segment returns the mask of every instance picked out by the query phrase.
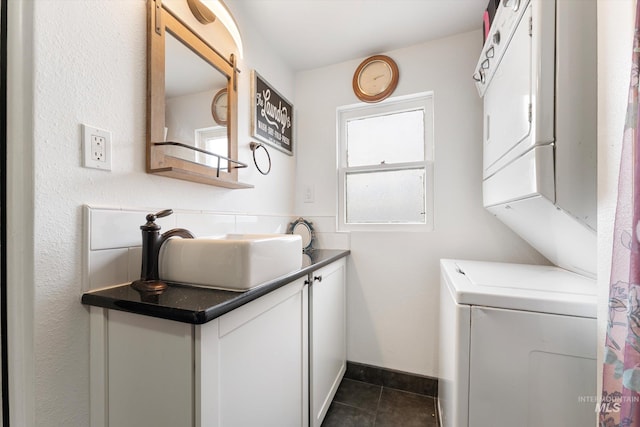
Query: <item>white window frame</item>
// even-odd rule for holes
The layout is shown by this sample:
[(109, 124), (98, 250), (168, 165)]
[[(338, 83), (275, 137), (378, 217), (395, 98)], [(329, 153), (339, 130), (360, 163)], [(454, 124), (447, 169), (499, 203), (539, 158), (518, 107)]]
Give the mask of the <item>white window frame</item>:
[[(412, 95), (391, 98), (376, 104), (357, 104), (344, 106), (337, 109), (338, 173), (338, 202), (337, 225), (338, 231), (419, 231), (426, 232), (434, 230), (434, 131), (433, 92), (425, 92)], [(346, 223), (346, 177), (348, 173), (368, 171), (388, 171), (418, 168), (425, 168), (425, 223)], [(373, 165), (357, 167), (347, 167), (347, 145), (346, 124), (349, 119), (371, 117), (412, 110), (423, 109), (425, 118), (424, 127), (424, 148), (425, 158), (421, 161), (406, 163)]]

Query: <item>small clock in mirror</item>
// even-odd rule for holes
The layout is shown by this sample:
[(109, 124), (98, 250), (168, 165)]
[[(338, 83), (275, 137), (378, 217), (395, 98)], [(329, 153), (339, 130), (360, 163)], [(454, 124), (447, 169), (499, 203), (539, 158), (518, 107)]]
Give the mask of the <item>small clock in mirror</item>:
[(227, 126), (228, 100), (228, 92), (226, 88), (223, 88), (216, 93), (213, 99), (211, 107), (212, 114), (214, 121), (218, 124), (222, 126)]

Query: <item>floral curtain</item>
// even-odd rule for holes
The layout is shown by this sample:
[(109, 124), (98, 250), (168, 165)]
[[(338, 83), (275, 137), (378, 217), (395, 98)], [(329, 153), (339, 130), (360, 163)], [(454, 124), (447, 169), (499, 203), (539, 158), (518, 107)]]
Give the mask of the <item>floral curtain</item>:
[(638, 132), (640, 121), (638, 106), (638, 85), (640, 62), (640, 8), (637, 7), (632, 57), (632, 67), (619, 177), (617, 206), (614, 233), (614, 240), (609, 298), (609, 316), (604, 355), (603, 378), (603, 390), (598, 409), (599, 413), (599, 426), (604, 427), (640, 427), (640, 170), (640, 133)]

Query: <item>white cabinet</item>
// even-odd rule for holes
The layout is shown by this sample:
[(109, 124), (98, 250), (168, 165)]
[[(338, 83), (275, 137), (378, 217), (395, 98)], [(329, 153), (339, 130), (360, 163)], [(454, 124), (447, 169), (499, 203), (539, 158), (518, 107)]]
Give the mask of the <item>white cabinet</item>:
[(196, 414), (202, 414), (196, 425), (205, 427), (214, 426), (252, 426), (295, 427), (308, 425), (308, 360), (306, 350), (308, 346), (307, 323), (307, 289), (304, 279), (300, 279), (204, 325), (196, 329), (196, 379), (201, 379), (197, 401)]
[(310, 277), (312, 281), (309, 292), (310, 367), (310, 423), (312, 427), (320, 426), (346, 370), (346, 293), (345, 279), (346, 263), (344, 258), (313, 272)]
[(308, 426), (309, 417), (308, 326), (308, 288), (303, 277), (202, 325), (195, 325), (91, 306), (91, 427), (160, 427), (164, 426), (229, 427), (245, 426), (284, 427)]
[[(305, 427), (321, 425), (346, 369), (346, 258), (340, 258), (308, 274), (205, 323), (198, 325), (90, 305), (90, 387), (91, 427), (242, 427), (249, 426), (272, 427)], [(161, 308), (178, 310), (191, 293), (187, 293)], [(117, 299), (113, 306), (135, 309), (130, 300)], [(158, 308), (151, 303), (144, 308), (148, 312)]]

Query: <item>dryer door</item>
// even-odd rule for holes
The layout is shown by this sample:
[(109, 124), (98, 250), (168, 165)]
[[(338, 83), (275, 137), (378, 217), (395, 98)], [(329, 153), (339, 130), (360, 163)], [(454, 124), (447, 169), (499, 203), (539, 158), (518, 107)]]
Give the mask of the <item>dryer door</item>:
[(529, 34), (529, 24), (532, 13), (530, 5), (521, 18), (509, 43), (484, 96), (484, 178), (488, 177), (499, 168), (496, 163), (512, 151), (521, 143), (531, 135), (531, 118), (530, 114), (532, 83), (532, 38)]
[(594, 416), (596, 385), (596, 319), (482, 307), (473, 307), (471, 311), (471, 342), (469, 406), (469, 427), (583, 427), (593, 424)]

